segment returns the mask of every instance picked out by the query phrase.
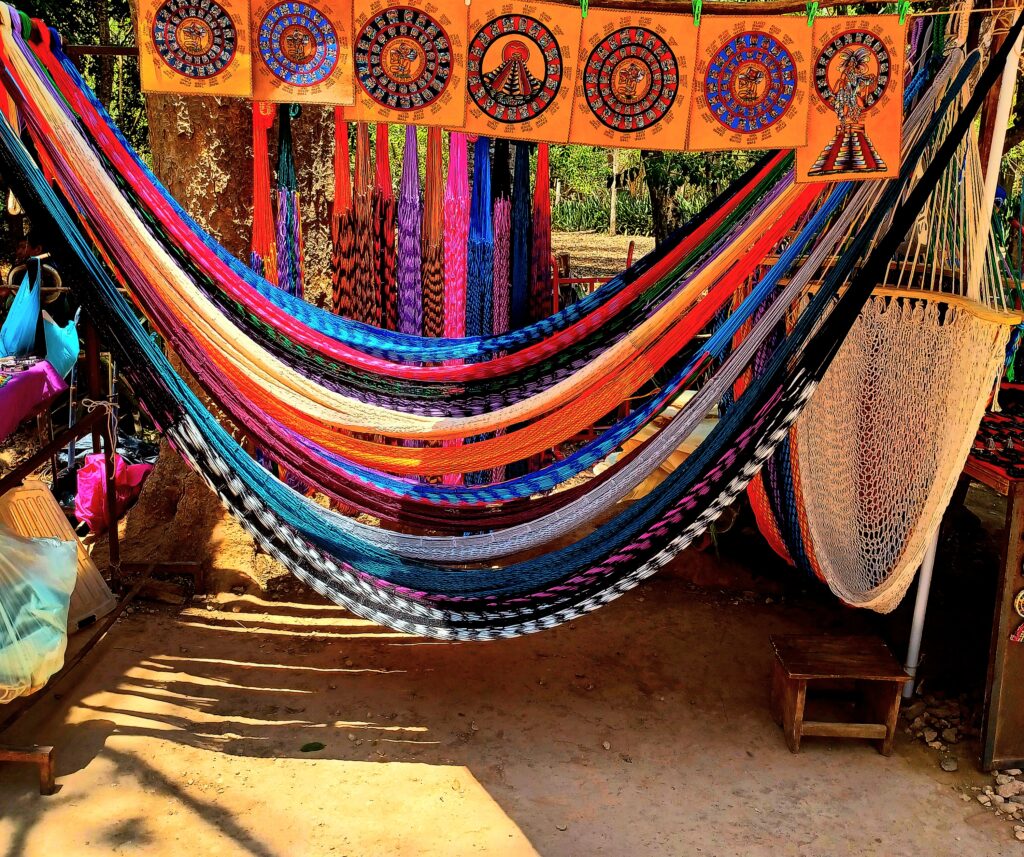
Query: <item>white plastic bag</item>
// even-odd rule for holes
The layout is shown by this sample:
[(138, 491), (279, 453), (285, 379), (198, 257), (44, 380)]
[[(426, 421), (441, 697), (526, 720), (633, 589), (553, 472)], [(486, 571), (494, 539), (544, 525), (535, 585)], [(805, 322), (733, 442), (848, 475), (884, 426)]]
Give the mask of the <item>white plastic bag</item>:
[(77, 547), (75, 543), (53, 539), (26, 539), (0, 524), (0, 704), (39, 690), (62, 665), (67, 643), (67, 625), (70, 600), (77, 578)]

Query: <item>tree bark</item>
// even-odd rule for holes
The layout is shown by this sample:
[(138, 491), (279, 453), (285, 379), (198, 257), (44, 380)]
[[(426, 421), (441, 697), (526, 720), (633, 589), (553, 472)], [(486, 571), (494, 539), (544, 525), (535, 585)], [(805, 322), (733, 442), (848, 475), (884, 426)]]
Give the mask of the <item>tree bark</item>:
[[(151, 95), (146, 99), (154, 171), (171, 193), (195, 219), (236, 257), (248, 261), (252, 210), (251, 108), (247, 102), (231, 99)], [(284, 570), (258, 552), (251, 537), (224, 510), (215, 494), (163, 443), (156, 468), (129, 519), (125, 545), (126, 561), (187, 560), (203, 562), (212, 589), (264, 583)], [(324, 307), (330, 303), (328, 208), (333, 190), (333, 112), (321, 107), (305, 107), (293, 126), (305, 242), (306, 298)], [(172, 354), (172, 361), (212, 410), (216, 410)], [(275, 163), (276, 142), (271, 140), (271, 165)]]
[(642, 157), (645, 169), (645, 177), (651, 202), (654, 237), (657, 244), (661, 244), (678, 224), (677, 210), (674, 200), (676, 188), (670, 180), (665, 153), (643, 150)]

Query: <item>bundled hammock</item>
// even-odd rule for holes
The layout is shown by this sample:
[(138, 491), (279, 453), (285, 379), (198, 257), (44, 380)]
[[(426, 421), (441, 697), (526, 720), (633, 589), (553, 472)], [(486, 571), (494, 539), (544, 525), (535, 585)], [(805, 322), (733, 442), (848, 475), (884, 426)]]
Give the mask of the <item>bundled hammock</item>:
[[(264, 548), (319, 591), (362, 615), (409, 632), (444, 638), (489, 639), (540, 630), (595, 609), (654, 572), (699, 534), (744, 487), (799, 414), (915, 217), (940, 179), (1008, 51), (983, 71), (971, 99), (960, 102), (977, 57), (958, 70), (948, 61), (906, 118), (904, 167), (900, 179), (878, 184), (878, 195), (845, 185), (793, 189), (784, 161), (767, 162), (723, 199), (692, 235), (681, 236), (593, 300), (537, 323), (520, 336), (502, 335), (437, 343), (359, 326), (299, 305), (234, 263), (185, 216), (117, 136), (67, 60), (42, 32), (29, 44), (20, 33), (26, 22), (0, 10), (0, 72), (52, 177), (44, 175), (6, 122), (0, 124), (0, 163), (32, 217), (52, 223), (81, 272), (96, 323), (125, 363), (158, 426), (184, 457), (206, 478)], [(380, 497), (417, 496), (446, 514), (463, 505), (528, 496), (497, 487), (428, 486), (385, 475), (377, 463), (396, 473), (430, 472), (431, 449), (394, 449), (392, 457), (309, 426), (310, 406), (340, 431), (383, 430), (400, 438), (461, 439), (518, 423), (530, 408), (556, 418), (446, 452), (462, 456), (458, 470), (478, 469), (547, 445), (582, 418), (610, 379), (633, 373), (599, 407), (640, 387), (656, 367), (674, 371), (664, 396), (702, 380), (695, 408), (706, 407), (736, 380), (766, 336), (792, 308), (799, 312), (780, 347), (696, 453), (655, 491), (576, 544), (498, 568), (458, 569), (398, 555), (373, 543), (336, 514), (307, 500), (264, 473), (203, 406), (145, 333), (79, 227), (84, 226), (111, 268), (221, 404), (266, 447), (307, 466), (318, 485), (328, 469)], [(315, 384), (281, 354), (242, 334), (233, 321), (251, 313), (265, 325), (261, 342), (286, 339), (308, 352), (357, 362), (363, 383), (401, 379), (445, 383), (492, 379), (506, 385), (522, 370), (575, 354), (560, 382), (553, 364), (540, 392), (520, 388), (527, 406), (496, 416), (434, 417), (404, 409), (405, 401), (424, 400), (406, 389), (395, 407), (380, 407)], [(789, 246), (708, 343), (689, 353), (682, 350), (784, 237)], [(603, 435), (582, 460), (639, 429), (665, 406), (657, 397)], [(193, 276), (181, 271), (166, 250), (187, 238), (196, 254)], [(768, 303), (746, 338), (720, 363), (739, 328)], [(532, 473), (518, 485), (556, 485), (571, 468), (558, 468), (538, 481)], [(522, 507), (527, 521), (558, 504), (543, 500)], [(150, 211), (161, 228), (148, 237), (137, 210)], [(815, 274), (822, 278), (806, 305), (801, 299)], [(762, 192), (744, 209), (735, 194)], [(48, 178), (74, 203), (69, 209), (55, 195)], [(613, 476), (573, 498), (612, 484)], [(598, 338), (615, 322), (622, 332)], [(589, 349), (601, 356), (576, 363)], [(647, 442), (630, 464), (652, 449)], [(823, 238), (839, 229), (830, 247)]]

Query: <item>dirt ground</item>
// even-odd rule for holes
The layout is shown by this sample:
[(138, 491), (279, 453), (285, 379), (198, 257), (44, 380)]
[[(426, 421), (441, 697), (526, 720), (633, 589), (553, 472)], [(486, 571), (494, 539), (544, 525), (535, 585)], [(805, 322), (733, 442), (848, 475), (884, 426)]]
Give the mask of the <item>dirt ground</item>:
[(642, 236), (612, 236), (595, 233), (578, 233), (556, 232), (552, 234), (552, 249), (555, 254), (566, 252), (570, 253), (571, 271), (574, 276), (598, 276), (611, 277), (624, 270), (630, 242), (634, 243), (634, 260), (638, 260), (654, 248), (654, 238)]
[(58, 746), (58, 795), (40, 798), (31, 768), (0, 767), (0, 854), (9, 857), (130, 854), (311, 855), (686, 855), (1019, 855), (1009, 825), (958, 793), (979, 778), (965, 748), (960, 773), (942, 773), (932, 752), (901, 737), (894, 757), (883, 758), (866, 742), (808, 738), (800, 755), (791, 755), (767, 710), (770, 633), (843, 629), (860, 618), (851, 612), (714, 593), (668, 574), (584, 619), (538, 636), (490, 644), (445, 644), (400, 636), (329, 606), (272, 603), (228, 595), (184, 610), (145, 606), (118, 624), (77, 679), (21, 723), (13, 736)]

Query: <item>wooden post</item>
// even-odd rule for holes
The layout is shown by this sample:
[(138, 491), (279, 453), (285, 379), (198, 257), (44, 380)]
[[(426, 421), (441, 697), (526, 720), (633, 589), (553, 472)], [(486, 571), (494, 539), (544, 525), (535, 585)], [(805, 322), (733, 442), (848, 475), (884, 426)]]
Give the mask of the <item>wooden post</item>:
[[(86, 381), (85, 387), (87, 395), (97, 402), (104, 398), (102, 386), (100, 360), (100, 351), (98, 335), (95, 327), (88, 317), (84, 315), (84, 337)], [(97, 423), (92, 430), (93, 453), (100, 453), (101, 447), (102, 427)]]
[(105, 467), (105, 486), (108, 520), (108, 550), (109, 564), (112, 577), (119, 581), (121, 577), (120, 568), (120, 553), (115, 476), (116, 434), (116, 421), (108, 418), (107, 425), (107, 430), (104, 435)]

